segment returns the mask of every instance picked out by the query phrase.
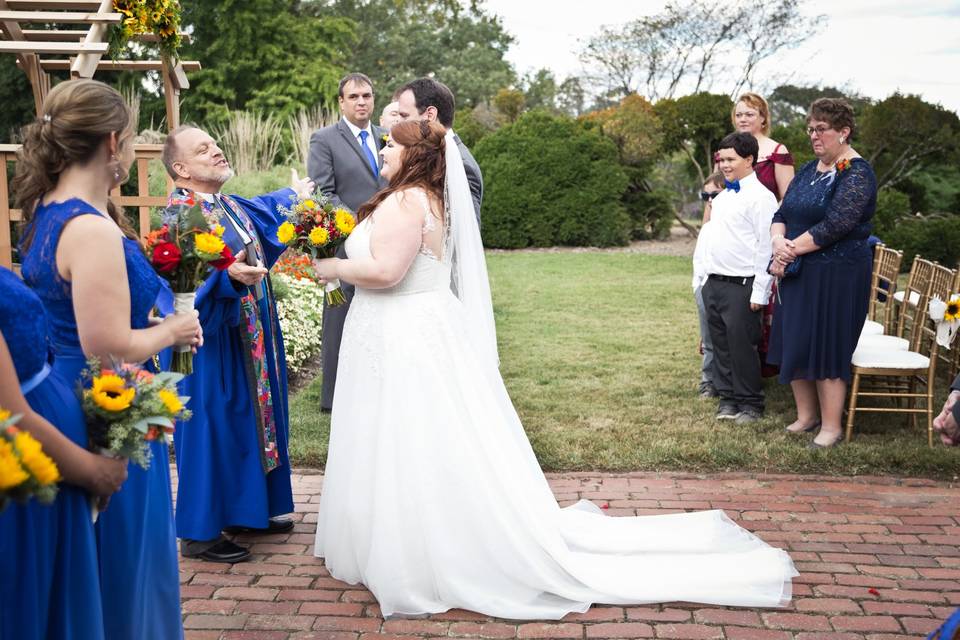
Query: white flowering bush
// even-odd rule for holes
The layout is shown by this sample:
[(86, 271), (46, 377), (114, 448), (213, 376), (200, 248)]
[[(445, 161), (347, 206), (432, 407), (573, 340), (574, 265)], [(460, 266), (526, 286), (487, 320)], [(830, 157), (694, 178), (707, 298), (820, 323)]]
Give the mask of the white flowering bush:
[(272, 273), (271, 279), (277, 302), (277, 312), (281, 330), (283, 334), (288, 373), (296, 373), (310, 357), (319, 352), (321, 344), (321, 336), (323, 301), (324, 294), (322, 287), (310, 280), (297, 278), (283, 273)]

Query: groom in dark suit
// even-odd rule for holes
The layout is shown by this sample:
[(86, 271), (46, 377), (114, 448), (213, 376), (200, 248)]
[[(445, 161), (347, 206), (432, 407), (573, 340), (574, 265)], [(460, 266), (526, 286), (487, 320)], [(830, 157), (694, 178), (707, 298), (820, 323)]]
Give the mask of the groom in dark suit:
[[(436, 121), (449, 131), (453, 127), (455, 107), (454, 97), (450, 89), (442, 83), (431, 78), (419, 78), (404, 85), (395, 92), (394, 97), (398, 104), (398, 112), (401, 120), (421, 120)], [(480, 223), (483, 192), (483, 180), (480, 168), (470, 152), (458, 136), (454, 132), (453, 137), (460, 151), (470, 189), (477, 221)]]
[[(339, 105), (343, 117), (338, 123), (315, 131), (311, 137), (307, 171), (319, 191), (330, 198), (335, 205), (344, 207), (354, 212), (387, 183), (380, 175), (380, 150), (385, 132), (371, 123), (371, 117), (374, 112), (374, 92), (371, 80), (363, 73), (350, 73), (339, 82)], [(345, 318), (354, 292), (353, 284), (343, 282), (342, 286), (347, 303), (333, 308), (325, 304), (323, 312), (321, 354), (323, 371), (322, 380), (321, 411), (331, 410), (335, 386), (340, 345)], [(338, 256), (347, 257), (341, 245)]]

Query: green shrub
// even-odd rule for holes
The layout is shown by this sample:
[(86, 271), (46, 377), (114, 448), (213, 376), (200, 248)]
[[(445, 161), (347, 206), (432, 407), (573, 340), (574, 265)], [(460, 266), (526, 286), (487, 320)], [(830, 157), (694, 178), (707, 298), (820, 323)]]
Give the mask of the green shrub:
[(877, 205), (873, 220), (874, 235), (879, 237), (888, 244), (885, 238), (887, 234), (895, 228), (897, 221), (910, 216), (912, 212), (909, 196), (894, 189), (886, 188), (879, 190), (877, 198)]
[(672, 196), (669, 192), (663, 190), (651, 191), (640, 191), (628, 190), (623, 199), (627, 211), (632, 221), (631, 239), (638, 240), (665, 239), (669, 236), (674, 216)]
[(633, 224), (621, 201), (628, 179), (619, 164), (615, 145), (598, 131), (588, 131), (571, 118), (535, 111), (524, 114), (514, 123), (484, 137), (476, 146), (475, 155), (483, 171), (486, 187), (482, 219), (482, 234), (487, 247), (518, 248), (533, 246), (604, 246), (623, 245), (629, 242)]
[(917, 255), (949, 267), (955, 267), (960, 259), (960, 216), (951, 214), (937, 214), (929, 216), (912, 216), (898, 220), (894, 226), (883, 235), (879, 236), (886, 245), (904, 252), (904, 258), (901, 270), (908, 270)]

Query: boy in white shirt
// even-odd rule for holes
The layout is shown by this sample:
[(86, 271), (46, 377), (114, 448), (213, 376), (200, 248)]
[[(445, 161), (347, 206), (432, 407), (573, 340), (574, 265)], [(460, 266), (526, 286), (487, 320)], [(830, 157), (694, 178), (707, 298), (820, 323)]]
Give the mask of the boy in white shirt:
[(719, 168), (725, 179), (725, 190), (713, 199), (709, 240), (703, 253), (702, 270), (707, 274), (702, 293), (714, 353), (713, 380), (720, 397), (717, 419), (735, 420), (739, 423), (755, 422), (761, 418), (765, 409), (759, 358), (757, 350), (761, 337), (761, 313), (769, 298), (772, 279), (766, 270), (771, 254), (770, 225), (778, 206), (775, 196), (758, 181), (753, 169), (758, 153), (758, 143), (751, 134), (740, 132), (726, 136), (718, 146)]

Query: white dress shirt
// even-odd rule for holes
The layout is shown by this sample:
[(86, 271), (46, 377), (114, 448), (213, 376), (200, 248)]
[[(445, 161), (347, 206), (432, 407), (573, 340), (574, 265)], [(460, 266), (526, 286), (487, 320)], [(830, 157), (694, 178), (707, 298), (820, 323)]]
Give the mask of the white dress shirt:
[(710, 225), (711, 229), (703, 258), (703, 271), (707, 274), (714, 274), (738, 277), (754, 277), (750, 303), (765, 305), (769, 298), (772, 278), (766, 271), (771, 255), (771, 242), (770, 229), (772, 218), (778, 207), (776, 197), (759, 182), (754, 172), (739, 181), (740, 188), (739, 193), (727, 188), (713, 199)]
[(371, 126), (368, 121), (366, 128), (362, 129), (354, 124), (348, 119), (344, 117), (344, 120), (351, 131), (353, 136), (358, 143), (361, 144), (360, 135), (361, 131), (367, 131), (368, 135), (366, 139), (366, 145), (369, 149), (379, 165), (379, 159), (375, 141), (373, 139), (374, 134)]
[(709, 238), (712, 228), (709, 221), (702, 225), (698, 234), (693, 257), (693, 270), (692, 287), (695, 291), (703, 285), (707, 278), (706, 265), (705, 261), (709, 243)]

